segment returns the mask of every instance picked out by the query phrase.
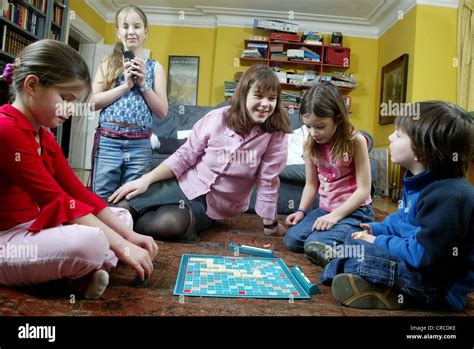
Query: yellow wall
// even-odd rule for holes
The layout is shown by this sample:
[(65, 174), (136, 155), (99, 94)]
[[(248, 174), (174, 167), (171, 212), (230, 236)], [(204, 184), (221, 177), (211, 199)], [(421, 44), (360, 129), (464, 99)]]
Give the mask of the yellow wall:
[(389, 142), (387, 137), (394, 129), (394, 124), (378, 125), (378, 106), (380, 102), (380, 90), (381, 70), (383, 66), (405, 53), (409, 53), (409, 63), (407, 89), (407, 102), (413, 102), (434, 99), (456, 102), (456, 69), (453, 64), (456, 52), (457, 9), (421, 5), (417, 5), (400, 20), (379, 38), (379, 56), (377, 74), (377, 96), (374, 102), (377, 108), (373, 118), (375, 145), (380, 147), (387, 146)]
[(224, 81), (234, 81), (234, 76), (235, 72), (247, 70), (248, 66), (239, 66), (239, 60), (241, 53), (244, 48), (244, 40), (249, 38), (254, 32), (252, 28), (244, 28), (216, 27), (216, 40), (215, 61), (212, 86), (210, 105), (215, 105), (224, 101)]
[(373, 100), (379, 98), (376, 89), (377, 73), (378, 51), (378, 40), (372, 39), (345, 36), (343, 39), (343, 45), (351, 49), (350, 66), (347, 71), (355, 74), (355, 78), (358, 86), (348, 94), (352, 99), (352, 112), (349, 116), (349, 119), (357, 130), (366, 130), (373, 134), (373, 126), (372, 119), (377, 110)]
[(380, 102), (381, 76), (382, 67), (405, 53), (409, 55), (408, 62), (408, 68), (407, 91), (406, 97), (408, 102), (412, 102), (412, 90), (414, 70), (415, 52), (415, 34), (416, 28), (417, 8), (415, 7), (402, 17), (404, 19), (399, 19), (396, 24), (386, 31), (378, 41), (378, 65), (376, 75), (376, 95), (373, 101), (375, 112), (372, 119), (373, 123), (375, 146), (384, 146), (389, 144), (388, 137), (394, 130), (394, 124), (378, 125)]
[[(147, 39), (144, 46), (145, 48), (150, 49), (152, 58), (158, 60), (163, 66), (167, 75), (168, 70), (168, 55), (199, 56), (200, 58), (198, 84), (198, 105), (208, 105), (211, 98), (214, 62), (216, 29), (183, 27), (157, 26), (150, 26)], [(114, 24), (107, 24), (105, 29), (104, 40), (104, 44), (114, 44), (116, 40), (115, 28)]]
[[(452, 63), (456, 53), (456, 37), (457, 9), (417, 5), (378, 39), (370, 39), (344, 36), (344, 46), (351, 48), (351, 67), (346, 71), (354, 73), (358, 84), (357, 88), (349, 93), (352, 98), (352, 111), (350, 118), (356, 128), (368, 130), (374, 135), (376, 146), (385, 146), (389, 143), (387, 137), (393, 131), (394, 125), (378, 125), (381, 71), (383, 66), (405, 53), (409, 53), (409, 64), (407, 88), (407, 102), (430, 99), (440, 99), (456, 102), (456, 71)], [(184, 27), (150, 26), (148, 38), (144, 46), (151, 50), (153, 58), (160, 61), (167, 73), (169, 55), (200, 56), (198, 105), (215, 105), (223, 102), (224, 80), (233, 80), (235, 72), (246, 70), (247, 66), (238, 66), (241, 52), (244, 46), (244, 40), (254, 33), (253, 28), (218, 27), (214, 29)], [(104, 22), (83, 0), (71, 0), (71, 8), (100, 34), (104, 36), (104, 43), (112, 45), (116, 41), (114, 24)]]
[(75, 12), (78, 16), (92, 27), (93, 27), (96, 32), (103, 36), (105, 31), (106, 22), (83, 0), (70, 0), (69, 2), (70, 10)]
[(436, 7), (432, 6), (417, 6), (416, 35), (416, 55), (414, 71), (413, 92), (412, 97), (414, 101), (418, 101), (434, 99), (444, 100), (456, 103), (457, 96), (456, 89), (456, 68), (453, 62), (456, 56), (457, 14), (457, 9)]

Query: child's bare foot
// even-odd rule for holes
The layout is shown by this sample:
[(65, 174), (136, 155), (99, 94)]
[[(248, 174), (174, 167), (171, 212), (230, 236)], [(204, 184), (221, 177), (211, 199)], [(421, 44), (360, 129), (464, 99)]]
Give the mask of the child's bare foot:
[(276, 228), (272, 229), (264, 229), (264, 234), (268, 236), (281, 236), (285, 235), (288, 229), (288, 228), (282, 225), (283, 224), (278, 224), (278, 226)]

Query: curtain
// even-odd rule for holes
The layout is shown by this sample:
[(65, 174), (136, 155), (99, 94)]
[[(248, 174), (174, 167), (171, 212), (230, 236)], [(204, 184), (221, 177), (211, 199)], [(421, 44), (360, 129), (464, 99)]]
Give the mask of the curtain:
[(460, 0), (458, 12), (458, 30), (457, 51), (458, 63), (457, 86), (457, 103), (463, 108), (468, 111), (474, 111), (474, 45), (473, 41), (474, 37), (474, 0)]

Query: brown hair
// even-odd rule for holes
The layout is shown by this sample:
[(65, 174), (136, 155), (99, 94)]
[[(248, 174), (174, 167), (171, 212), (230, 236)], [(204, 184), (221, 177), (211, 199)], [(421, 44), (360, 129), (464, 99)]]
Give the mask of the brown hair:
[(261, 125), (262, 131), (269, 132), (282, 131), (286, 133), (291, 133), (292, 131), (290, 120), (281, 103), (281, 87), (278, 79), (270, 67), (263, 64), (257, 64), (250, 67), (241, 77), (231, 102), (231, 106), (226, 120), (229, 127), (239, 134), (245, 134), (249, 132), (252, 127), (251, 119), (248, 113), (246, 104), (248, 92), (255, 83), (259, 89), (263, 91), (274, 91), (277, 95), (276, 105), (273, 114)]
[(49, 86), (65, 84), (78, 81), (84, 85), (88, 90), (87, 96), (91, 90), (91, 79), (88, 66), (78, 52), (66, 44), (55, 40), (45, 39), (33, 43), (25, 47), (20, 53), (15, 61), (13, 80), (13, 88), (14, 94), (21, 94), (24, 81), (28, 75), (36, 75), (43, 86)]
[[(103, 70), (103, 64), (99, 65), (104, 78), (103, 85), (105, 91), (109, 90), (113, 88), (119, 75), (123, 72), (123, 55), (124, 47), (123, 43), (120, 41), (116, 43), (116, 44), (111, 55), (110, 55), (103, 60), (103, 62), (106, 66), (106, 71)], [(137, 13), (143, 21), (145, 29), (148, 27), (148, 23), (147, 18), (145, 14), (142, 9), (137, 6), (133, 5), (127, 5), (118, 10), (115, 16), (115, 25), (117, 30), (119, 26), (119, 17), (122, 12), (129, 12), (133, 11)]]
[[(333, 139), (334, 139), (331, 151), (334, 160), (352, 159), (353, 151), (354, 128), (348, 119), (347, 109), (338, 88), (329, 82), (327, 82), (311, 87), (304, 95), (300, 107), (300, 117), (308, 117), (314, 114), (316, 117), (331, 117), (337, 126)], [(314, 159), (321, 153), (322, 146), (315, 141), (309, 134), (304, 145), (304, 153)]]
[(412, 145), (412, 150), (422, 164), (431, 169), (436, 178), (464, 177), (473, 156), (474, 138), (474, 122), (472, 116), (457, 105), (448, 102), (438, 101), (425, 101), (411, 104), (411, 110), (417, 111), (417, 115), (410, 115), (410, 113), (403, 113), (395, 118), (395, 125), (410, 138)]

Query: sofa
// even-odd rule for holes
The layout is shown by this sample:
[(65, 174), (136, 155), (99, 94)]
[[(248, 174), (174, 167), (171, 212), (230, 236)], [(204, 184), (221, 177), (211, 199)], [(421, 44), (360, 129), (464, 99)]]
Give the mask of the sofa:
[[(151, 168), (153, 169), (168, 157), (186, 141), (186, 138), (178, 139), (178, 136), (182, 137), (181, 132), (185, 135), (187, 130), (191, 130), (194, 124), (211, 110), (228, 105), (224, 103), (214, 107), (202, 106), (184, 106), (170, 105), (166, 119), (160, 119), (155, 116), (153, 124), (153, 134), (158, 137), (159, 143), (153, 150)], [(280, 184), (278, 206), (278, 213), (286, 215), (291, 213), (298, 208), (305, 181), (305, 174), (304, 165), (301, 160), (299, 164), (291, 164), (299, 161), (289, 161), (289, 162), (280, 175)], [(289, 114), (291, 121), (294, 130), (300, 130), (302, 125), (299, 118), (298, 109)], [(376, 164), (374, 160), (371, 160), (371, 164), (373, 188), (375, 187)], [(254, 188), (249, 207), (249, 212), (254, 212), (255, 197), (256, 197)], [(318, 208), (318, 200), (316, 200), (312, 208)]]

